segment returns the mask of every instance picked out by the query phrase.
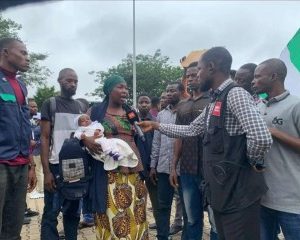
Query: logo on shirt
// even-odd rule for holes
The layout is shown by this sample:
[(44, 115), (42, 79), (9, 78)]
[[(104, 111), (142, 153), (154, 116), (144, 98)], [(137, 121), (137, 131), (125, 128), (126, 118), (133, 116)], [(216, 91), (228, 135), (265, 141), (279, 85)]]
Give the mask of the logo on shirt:
[(222, 102), (218, 101), (215, 103), (214, 109), (213, 107), (212, 115), (215, 116), (220, 117), (221, 113)]
[(277, 125), (283, 125), (283, 119), (281, 118), (276, 117), (272, 120), (272, 124)]

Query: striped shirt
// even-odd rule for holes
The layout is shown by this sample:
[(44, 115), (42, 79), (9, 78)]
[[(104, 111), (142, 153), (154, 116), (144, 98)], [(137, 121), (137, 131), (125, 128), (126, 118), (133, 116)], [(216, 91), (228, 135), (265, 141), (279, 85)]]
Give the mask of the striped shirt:
[[(252, 97), (247, 91), (240, 87), (235, 87), (229, 91), (227, 99), (227, 105), (225, 119), (225, 128), (230, 136), (234, 136), (246, 134), (247, 142), (247, 155), (250, 163), (262, 163), (266, 152), (268, 151), (272, 143), (272, 138), (269, 131), (254, 102)], [(212, 101), (205, 109), (190, 125), (186, 125), (160, 124), (160, 132), (169, 136), (170, 137), (186, 137), (190, 136), (203, 135), (209, 124), (210, 117), (214, 108), (216, 101), (214, 100), (227, 86), (233, 82), (230, 78), (220, 85), (218, 89), (212, 92)], [(208, 117), (205, 123), (205, 114), (208, 107)]]

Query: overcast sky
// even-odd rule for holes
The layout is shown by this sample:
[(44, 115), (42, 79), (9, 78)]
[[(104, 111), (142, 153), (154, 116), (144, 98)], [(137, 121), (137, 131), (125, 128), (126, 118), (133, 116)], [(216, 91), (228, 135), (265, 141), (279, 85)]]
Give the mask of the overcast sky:
[[(172, 65), (179, 65), (179, 59), (193, 50), (207, 48), (214, 46), (225, 46), (232, 53), (234, 69), (247, 62), (259, 63), (267, 58), (278, 57), (285, 46), (300, 27), (300, 2), (274, 1), (255, 2), (251, 1), (209, 1), (136, 1), (136, 46), (137, 54), (153, 54), (156, 49), (161, 49), (163, 55), (169, 56)], [(83, 97), (85, 93), (92, 92), (96, 85), (88, 72), (92, 70), (106, 70), (110, 67), (119, 63), (128, 53), (132, 53), (132, 1), (68, 1), (25, 5), (8, 9), (3, 12), (3, 16), (11, 19), (23, 25), (19, 35), (26, 44), (29, 51), (45, 53), (49, 54), (48, 58), (43, 64), (49, 67), (53, 73), (48, 85), (55, 85), (59, 90), (56, 80), (59, 70), (66, 67), (74, 68), (79, 77), (79, 84), (76, 97)], [(33, 89), (29, 95), (34, 95)]]

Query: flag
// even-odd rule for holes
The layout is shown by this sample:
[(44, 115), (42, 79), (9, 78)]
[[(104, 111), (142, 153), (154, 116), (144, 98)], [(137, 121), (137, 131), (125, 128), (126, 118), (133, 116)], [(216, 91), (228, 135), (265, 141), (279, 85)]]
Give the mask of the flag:
[(291, 94), (296, 95), (300, 97), (300, 27), (297, 32), (291, 40), (289, 41), (287, 45), (282, 52), (280, 56), (280, 59), (284, 61), (287, 67), (287, 76), (285, 80), (285, 88), (291, 92)]

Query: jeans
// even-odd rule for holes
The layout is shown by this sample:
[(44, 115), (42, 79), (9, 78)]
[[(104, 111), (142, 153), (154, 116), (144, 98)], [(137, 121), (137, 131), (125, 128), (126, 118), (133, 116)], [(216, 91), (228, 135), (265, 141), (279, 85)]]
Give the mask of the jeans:
[[(59, 191), (51, 192), (44, 190), (44, 210), (42, 218), (41, 227), (41, 240), (58, 240), (59, 238), (57, 227), (58, 223), (57, 218), (61, 210), (63, 214), (63, 223), (65, 235), (66, 240), (77, 240), (77, 230), (80, 218), (80, 200), (68, 200), (63, 198)], [(59, 176), (59, 164), (50, 164), (50, 169), (55, 179)]]
[(23, 223), (26, 201), (26, 197), (28, 178), (28, 165), (14, 166), (10, 166), (6, 164), (0, 164), (0, 240), (19, 240), (21, 239), (20, 235)]
[[(178, 182), (179, 186), (177, 190), (178, 190), (178, 193), (179, 197), (177, 198), (176, 205), (176, 212), (175, 219), (177, 214), (181, 216), (182, 216), (183, 220), (183, 227), (181, 235), (181, 240), (189, 240), (187, 233), (187, 224), (188, 226), (187, 214), (185, 208), (184, 200), (183, 196), (182, 187), (181, 179), (182, 178), (178, 177)], [(175, 220), (174, 223), (175, 224), (176, 224)], [(181, 210), (178, 210), (179, 209)]]
[(296, 214), (278, 211), (262, 206), (261, 207), (261, 240), (274, 240), (276, 239), (278, 230), (278, 226), (280, 226), (282, 230), (285, 240), (299, 240), (300, 238), (300, 214)]
[(187, 235), (189, 240), (197, 240), (202, 239), (203, 231), (203, 216), (204, 218), (203, 209), (203, 199), (202, 188), (201, 184), (202, 180), (199, 176), (195, 175), (185, 174), (181, 174), (180, 178), (181, 182), (184, 204), (187, 216)]
[(182, 210), (183, 204), (183, 200), (182, 202), (183, 196), (180, 196), (179, 191), (174, 190), (175, 202), (176, 205), (175, 210), (175, 215), (174, 219), (173, 226), (178, 227), (182, 227), (183, 225), (182, 219), (183, 217), (183, 208)]

